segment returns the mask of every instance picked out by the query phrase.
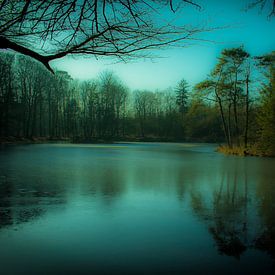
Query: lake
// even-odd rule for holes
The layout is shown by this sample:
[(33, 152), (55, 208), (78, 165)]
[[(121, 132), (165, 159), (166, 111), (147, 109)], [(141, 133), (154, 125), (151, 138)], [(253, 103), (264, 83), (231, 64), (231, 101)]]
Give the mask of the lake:
[(215, 152), (216, 144), (147, 143), (119, 143), (102, 145), (90, 144), (46, 144), (2, 146), (0, 150), (0, 274), (158, 274), (273, 274), (275, 265), (275, 159), (267, 158), (226, 156)]

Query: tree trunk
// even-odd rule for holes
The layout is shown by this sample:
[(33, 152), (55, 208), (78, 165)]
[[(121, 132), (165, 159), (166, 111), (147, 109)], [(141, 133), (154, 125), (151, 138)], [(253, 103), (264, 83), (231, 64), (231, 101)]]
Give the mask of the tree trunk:
[(233, 106), (234, 117), (235, 127), (235, 136), (237, 145), (239, 145), (239, 129), (238, 120), (237, 103), (237, 90), (238, 74), (238, 70), (236, 69), (234, 85), (234, 89)]
[(246, 77), (246, 116), (245, 129), (244, 140), (245, 148), (247, 148), (248, 140), (248, 136), (249, 120), (249, 72)]
[(228, 133), (227, 128), (227, 127), (224, 114), (222, 103), (220, 98), (217, 94), (216, 92), (216, 95), (218, 102), (220, 113), (222, 121), (223, 128), (226, 140), (228, 146), (231, 146)]
[(231, 136), (232, 138), (231, 131), (231, 103), (229, 103), (228, 110), (228, 133), (229, 147), (232, 147), (232, 140)]

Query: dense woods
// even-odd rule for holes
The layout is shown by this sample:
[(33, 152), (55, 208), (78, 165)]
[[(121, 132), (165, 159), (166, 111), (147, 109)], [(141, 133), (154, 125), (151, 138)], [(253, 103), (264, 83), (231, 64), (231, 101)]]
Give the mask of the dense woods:
[[(176, 87), (162, 91), (137, 90), (131, 91), (111, 72), (103, 72), (97, 79), (82, 82), (74, 80), (66, 72), (58, 71), (53, 75), (38, 63), (23, 56), (7, 54), (1, 54), (1, 79), (1, 137), (11, 136), (32, 138), (37, 137), (46, 137), (50, 139), (69, 138), (82, 141), (119, 139), (184, 140), (189, 139), (203, 141), (213, 141), (222, 140), (222, 136), (219, 130), (218, 118), (215, 111), (215, 107), (196, 99), (192, 100), (185, 81), (181, 81)], [(214, 127), (218, 134), (213, 134)], [(188, 123), (191, 119), (193, 123)]]
[(123, 82), (112, 72), (105, 71), (96, 79), (89, 81), (79, 81), (72, 79), (68, 73), (63, 71), (57, 71), (53, 75), (40, 64), (24, 56), (7, 53), (2, 53), (0, 57), (0, 102), (1, 106), (0, 119), (0, 134), (3, 141), (8, 137), (25, 138), (68, 139), (80, 142), (87, 142), (103, 140), (141, 140), (225, 142), (228, 148), (242, 148), (243, 153), (273, 155), (275, 151), (275, 131), (274, 60), (274, 53), (259, 57), (251, 57), (243, 48), (223, 49), (214, 69), (206, 80), (199, 83), (192, 89), (184, 79), (171, 88), (160, 91), (138, 90), (131, 92)]

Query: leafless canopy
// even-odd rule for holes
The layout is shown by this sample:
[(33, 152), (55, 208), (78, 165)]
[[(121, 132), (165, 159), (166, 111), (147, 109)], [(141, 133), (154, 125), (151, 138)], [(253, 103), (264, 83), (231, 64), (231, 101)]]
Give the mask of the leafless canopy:
[(198, 29), (176, 26), (169, 23), (162, 16), (164, 12), (175, 12), (185, 5), (190, 5), (199, 10), (199, 5), (192, 1), (185, 0), (154, 0), (148, 1), (140, 0), (18, 0), (0, 0), (0, 48), (8, 48), (29, 56), (43, 63), (52, 72), (49, 61), (63, 57), (69, 54), (90, 54), (96, 56), (113, 56), (124, 58), (134, 56), (137, 52), (179, 42), (190, 38), (199, 31)]
[(268, 9), (268, 17), (271, 17), (275, 15), (275, 0), (254, 0), (248, 5), (248, 9), (255, 8), (260, 8), (260, 10)]

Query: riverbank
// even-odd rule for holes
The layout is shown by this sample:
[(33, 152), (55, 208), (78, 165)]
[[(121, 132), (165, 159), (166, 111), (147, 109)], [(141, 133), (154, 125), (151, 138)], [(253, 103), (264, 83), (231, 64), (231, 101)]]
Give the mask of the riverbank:
[(144, 137), (130, 136), (122, 136), (124, 137), (108, 138), (89, 138), (75, 137), (71, 139), (71, 142), (74, 143), (105, 143), (126, 142), (186, 142), (188, 141), (178, 140), (180, 139), (167, 138), (151, 136)]
[[(33, 144), (61, 143), (84, 144), (110, 144), (120, 142), (163, 142), (190, 143), (194, 142), (198, 143), (202, 143), (206, 142), (210, 143), (212, 142), (202, 140), (190, 141), (191, 140), (186, 141), (176, 140), (171, 138), (149, 137), (137, 137), (129, 136), (121, 138), (112, 139), (104, 138), (86, 138), (88, 139), (78, 137), (68, 138), (57, 137), (53, 138), (43, 137), (33, 137), (29, 138), (21, 137), (0, 137), (0, 145), (10, 145)], [(227, 155), (246, 156), (269, 157), (275, 157), (275, 154), (270, 153), (261, 151), (257, 145), (251, 145), (246, 148), (243, 146), (234, 146), (230, 147), (226, 145), (219, 145), (216, 150), (218, 152)]]
[(70, 143), (72, 141), (68, 138), (56, 138), (38, 137), (33, 137), (29, 138), (23, 137), (16, 137), (11, 136), (7, 137), (1, 137), (0, 139), (0, 143), (1, 145), (10, 144), (36, 144), (47, 143), (66, 142)]
[(219, 147), (218, 145), (217, 151), (226, 155), (246, 156), (268, 157), (275, 157), (275, 156), (273, 153), (269, 152), (265, 152), (259, 149), (259, 146), (255, 145), (249, 145), (248, 147), (242, 146), (234, 146), (230, 147), (227, 145), (220, 145)]
[(90, 138), (76, 137), (68, 138), (56, 137), (52, 138), (46, 137), (33, 137), (29, 138), (23, 137), (16, 137), (11, 136), (7, 137), (0, 137), (0, 144), (27, 144), (46, 143), (61, 142), (81, 144), (107, 144), (119, 142), (176, 142), (184, 142), (191, 143), (189, 142), (203, 143), (207, 142), (208, 143), (216, 143), (216, 141), (206, 140), (200, 139), (202, 140), (181, 140), (173, 138), (149, 136), (145, 137), (132, 136), (128, 136), (112, 138), (96, 138), (98, 137)]
[(7, 144), (30, 144), (53, 143), (58, 143), (60, 142), (64, 143), (89, 144), (108, 144), (118, 142), (126, 141), (127, 142), (183, 142), (178, 140), (166, 138), (150, 137), (132, 137), (114, 138), (116, 139), (108, 138), (81, 138), (77, 137), (69, 138), (62, 138), (58, 137), (54, 138), (40, 137), (33, 137), (29, 138), (23, 137), (15, 137), (11, 136), (9, 137), (1, 137), (0, 140), (0, 144), (4, 145)]

